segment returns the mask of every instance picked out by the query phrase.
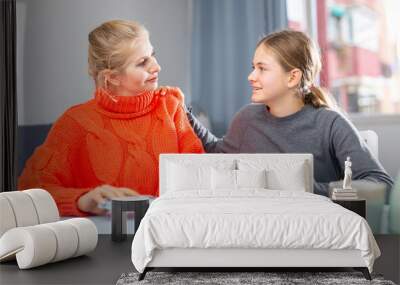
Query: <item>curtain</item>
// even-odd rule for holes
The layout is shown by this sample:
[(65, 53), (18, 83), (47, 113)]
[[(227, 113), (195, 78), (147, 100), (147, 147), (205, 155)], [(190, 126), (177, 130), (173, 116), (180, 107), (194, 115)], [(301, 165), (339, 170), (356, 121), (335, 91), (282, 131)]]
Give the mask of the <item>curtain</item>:
[(193, 0), (193, 22), (191, 76), (191, 103), (195, 113), (204, 112), (209, 118), (213, 132), (219, 136), (225, 134), (227, 127), (233, 116), (241, 107), (250, 102), (250, 88), (247, 78), (251, 70), (251, 63), (256, 44), (263, 36), (273, 31), (287, 27), (286, 1), (274, 0), (254, 0), (250, 1), (240, 0)]
[(0, 100), (0, 129), (1, 133), (0, 146), (1, 150), (0, 165), (0, 191), (11, 191), (16, 190), (16, 149), (15, 144), (16, 140), (17, 110), (16, 102), (17, 98), (16, 93), (16, 4), (15, 0), (0, 1), (0, 11), (1, 15), (0, 24)]

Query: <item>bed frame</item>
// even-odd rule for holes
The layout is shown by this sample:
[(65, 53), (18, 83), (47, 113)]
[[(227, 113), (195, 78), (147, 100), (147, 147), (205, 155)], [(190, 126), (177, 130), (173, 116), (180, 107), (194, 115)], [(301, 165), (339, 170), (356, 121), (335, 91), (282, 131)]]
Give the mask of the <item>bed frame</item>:
[(156, 250), (152, 260), (145, 269), (139, 276), (139, 280), (143, 280), (147, 272), (157, 268), (231, 268), (237, 271), (244, 271), (256, 268), (262, 269), (283, 268), (290, 270), (289, 268), (328, 268), (349, 267), (362, 272), (367, 281), (372, 279), (359, 250), (330, 250), (308, 249), (239, 249), (235, 248), (227, 249), (192, 249), (170, 248), (172, 249)]
[[(372, 279), (359, 250), (339, 250), (317, 249), (279, 249), (219, 248), (202, 249), (192, 248), (170, 248), (168, 249), (157, 249), (154, 253), (153, 259), (139, 276), (139, 280), (143, 280), (147, 272), (157, 268), (212, 268), (230, 268), (236, 271), (244, 271), (256, 268), (337, 268), (349, 267), (362, 272), (367, 281)], [(160, 196), (166, 192), (165, 183), (167, 178), (166, 169), (167, 161), (200, 159), (211, 161), (223, 158), (225, 160), (245, 158), (270, 159), (276, 159), (292, 161), (295, 160), (301, 160), (305, 161), (306, 191), (313, 193), (313, 158), (311, 154), (204, 154), (200, 155), (194, 154), (162, 154), (160, 157)]]

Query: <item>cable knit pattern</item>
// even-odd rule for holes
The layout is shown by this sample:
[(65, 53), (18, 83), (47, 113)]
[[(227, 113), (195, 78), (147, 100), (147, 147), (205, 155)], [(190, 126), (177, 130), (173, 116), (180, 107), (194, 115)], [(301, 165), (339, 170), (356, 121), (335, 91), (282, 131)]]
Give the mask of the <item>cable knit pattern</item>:
[(100, 89), (95, 92), (94, 99), (82, 104), (70, 108), (55, 122), (44, 143), (36, 149), (33, 155), (27, 162), (18, 184), (20, 190), (40, 187), (50, 192), (55, 199), (61, 215), (72, 215), (83, 216), (87, 214), (77, 209), (77, 201), (80, 196), (100, 185), (107, 184), (117, 187), (127, 187), (137, 191), (141, 194), (158, 196), (158, 166), (160, 153), (204, 153), (203, 147), (191, 127), (182, 108), (183, 96), (179, 88), (169, 88), (166, 95), (155, 95), (152, 91), (136, 96), (117, 96), (107, 93)]

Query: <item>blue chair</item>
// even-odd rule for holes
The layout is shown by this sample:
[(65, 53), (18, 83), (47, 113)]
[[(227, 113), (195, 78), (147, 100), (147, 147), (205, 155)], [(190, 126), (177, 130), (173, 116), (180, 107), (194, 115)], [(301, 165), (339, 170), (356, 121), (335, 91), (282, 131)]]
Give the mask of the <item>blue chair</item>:
[(27, 160), (33, 153), (36, 147), (42, 144), (46, 138), (49, 131), (52, 125), (50, 124), (45, 124), (43, 125), (36, 125), (22, 126), (18, 126), (17, 131), (17, 175), (20, 176)]
[(392, 189), (389, 201), (390, 208), (389, 209), (389, 224), (388, 226), (390, 235), (391, 234), (400, 234), (400, 171), (399, 173)]

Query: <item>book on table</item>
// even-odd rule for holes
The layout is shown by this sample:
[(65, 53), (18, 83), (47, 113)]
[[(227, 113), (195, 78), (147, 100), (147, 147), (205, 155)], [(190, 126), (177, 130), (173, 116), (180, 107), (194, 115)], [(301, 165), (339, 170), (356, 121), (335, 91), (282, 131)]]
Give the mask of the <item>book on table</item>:
[(355, 189), (348, 189), (334, 188), (332, 194), (332, 199), (337, 200), (353, 200), (358, 199), (357, 190)]

